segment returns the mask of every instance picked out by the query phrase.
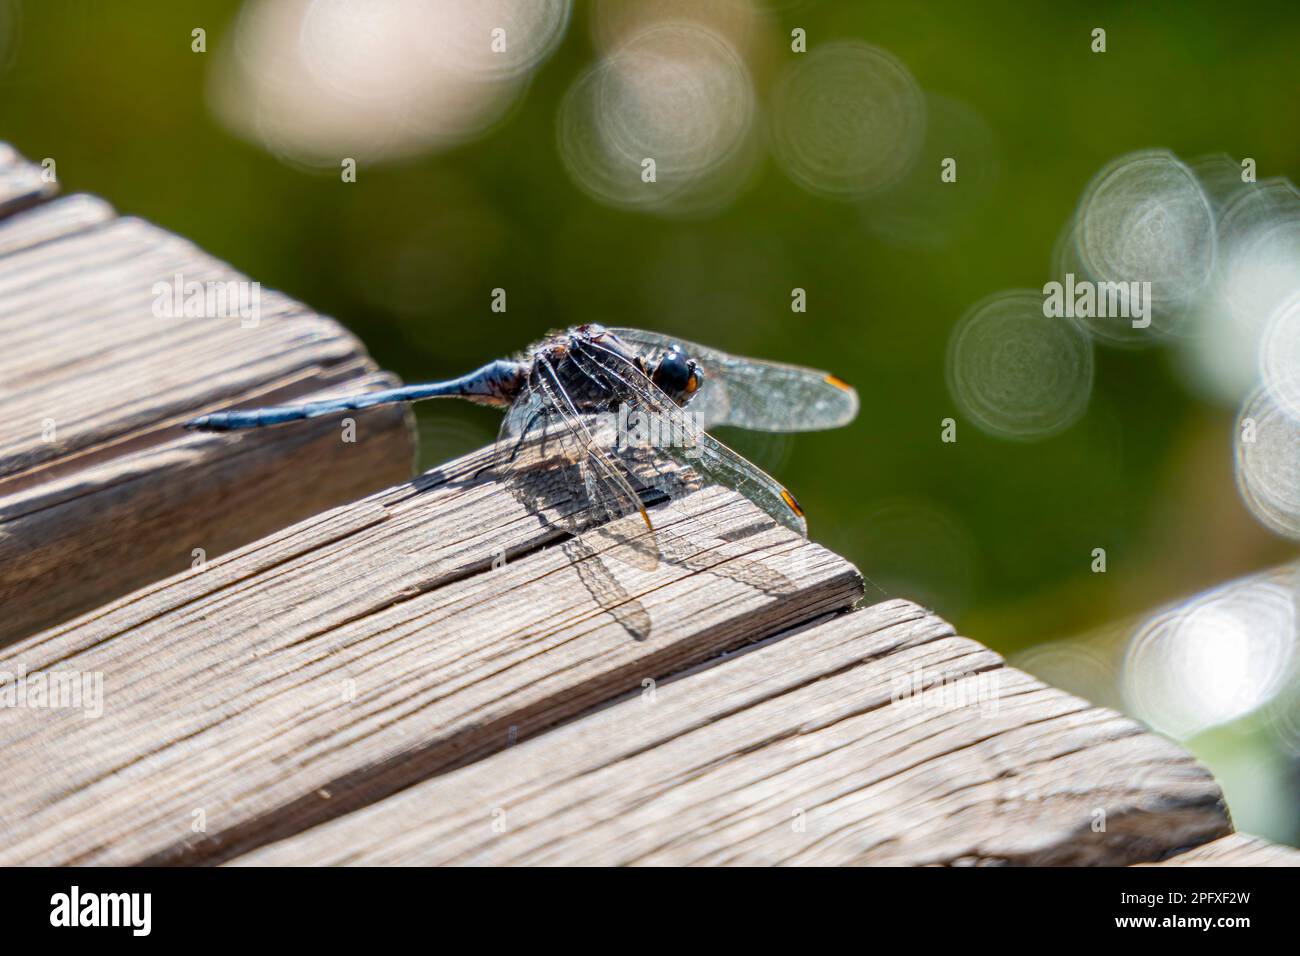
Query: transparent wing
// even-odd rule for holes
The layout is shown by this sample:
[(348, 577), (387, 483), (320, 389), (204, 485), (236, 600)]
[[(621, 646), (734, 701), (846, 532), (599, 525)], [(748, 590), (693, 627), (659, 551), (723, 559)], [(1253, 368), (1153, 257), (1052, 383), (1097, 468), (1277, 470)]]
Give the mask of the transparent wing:
[(631, 486), (626, 466), (608, 451), (615, 443), (608, 424), (597, 416), (579, 414), (550, 370), (531, 387), (526, 387), (505, 415), (499, 434), (494, 471), (529, 511), (575, 535), (600, 524), (599, 536), (609, 544), (612, 556), (639, 567), (652, 569), (660, 560), (657, 539), (639, 493)]
[[(692, 409), (683, 409), (665, 395), (637, 368), (621, 356), (593, 341), (589, 347), (573, 353), (573, 360), (581, 364), (590, 375), (608, 381), (625, 405), (619, 421), (627, 423), (623, 454), (628, 460), (641, 461), (666, 458), (698, 475), (702, 480), (732, 488), (752, 501), (779, 523), (806, 537), (806, 522), (794, 497), (774, 479), (703, 431)], [(666, 485), (645, 474), (643, 466), (637, 470), (638, 477), (672, 495)], [(637, 445), (645, 445), (639, 432), (653, 433), (648, 443), (637, 456)]]
[(660, 351), (678, 343), (704, 370), (704, 384), (688, 406), (697, 413), (702, 428), (728, 425), (761, 431), (784, 432), (828, 429), (846, 425), (856, 417), (859, 405), (857, 394), (853, 388), (827, 372), (786, 364), (733, 356), (709, 347), (652, 332), (621, 328), (610, 330), (630, 345), (645, 351)]

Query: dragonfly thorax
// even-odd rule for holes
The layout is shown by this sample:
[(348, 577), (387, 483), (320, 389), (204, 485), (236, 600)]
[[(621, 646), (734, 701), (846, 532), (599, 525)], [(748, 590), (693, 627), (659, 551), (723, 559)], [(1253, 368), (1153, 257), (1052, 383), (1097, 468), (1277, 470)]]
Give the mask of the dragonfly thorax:
[(673, 344), (657, 354), (638, 351), (602, 325), (586, 324), (545, 340), (533, 353), (533, 365), (528, 384), (547, 392), (553, 387), (564, 394), (577, 410), (600, 410), (616, 404), (636, 385), (631, 379), (648, 380), (680, 407), (686, 405), (698, 391), (703, 381), (703, 374), (697, 363), (687, 355), (680, 345)]

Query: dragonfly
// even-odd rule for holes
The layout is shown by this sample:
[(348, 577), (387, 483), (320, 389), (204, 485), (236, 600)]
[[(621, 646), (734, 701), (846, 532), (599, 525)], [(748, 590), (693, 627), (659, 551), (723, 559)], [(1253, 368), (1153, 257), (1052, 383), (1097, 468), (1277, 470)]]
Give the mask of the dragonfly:
[[(684, 489), (717, 483), (743, 494), (778, 523), (806, 537), (806, 518), (795, 496), (780, 483), (708, 433), (719, 425), (774, 432), (821, 430), (847, 425), (857, 415), (858, 397), (853, 387), (827, 372), (782, 363), (746, 358), (653, 332), (586, 324), (551, 333), (513, 358), (494, 360), (459, 378), (284, 406), (208, 413), (185, 423), (192, 430), (224, 432), (266, 427), (355, 410), (446, 397), (461, 398), (506, 410), (492, 460), (495, 470), (532, 510), (557, 509), (557, 502), (567, 501), (559, 523), (575, 534), (586, 528), (640, 515), (639, 548), (656, 554), (655, 525), (645, 501), (676, 498)], [(565, 461), (557, 477), (545, 462)], [(524, 450), (543, 448), (541, 458)]]

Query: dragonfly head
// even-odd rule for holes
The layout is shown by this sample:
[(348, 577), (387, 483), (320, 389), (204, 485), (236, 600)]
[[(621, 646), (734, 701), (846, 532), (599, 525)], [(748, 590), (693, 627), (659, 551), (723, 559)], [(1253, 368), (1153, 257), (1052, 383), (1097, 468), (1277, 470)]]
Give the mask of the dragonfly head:
[(650, 377), (654, 384), (680, 406), (685, 406), (698, 391), (704, 380), (703, 373), (695, 361), (687, 356), (680, 345), (675, 344), (661, 355), (651, 370)]

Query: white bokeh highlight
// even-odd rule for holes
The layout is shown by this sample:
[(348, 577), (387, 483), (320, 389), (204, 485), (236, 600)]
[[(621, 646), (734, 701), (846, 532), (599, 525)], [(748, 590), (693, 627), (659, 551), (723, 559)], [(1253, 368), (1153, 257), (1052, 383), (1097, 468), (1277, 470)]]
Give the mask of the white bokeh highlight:
[(903, 63), (887, 51), (859, 41), (842, 41), (817, 46), (797, 59), (779, 78), (772, 93), (771, 146), (775, 159), (791, 179), (806, 190), (828, 198), (850, 201), (861, 200), (897, 182), (916, 160), (925, 138), (926, 102), (921, 88)]
[(1160, 149), (1127, 154), (1107, 165), (1092, 180), (1081, 199), (1073, 227), (1073, 254), (1089, 280), (1099, 282), (1150, 282), (1153, 307), (1152, 325), (1146, 332), (1134, 329), (1126, 319), (1091, 321), (1087, 325), (1104, 337), (1113, 336), (1127, 341), (1150, 333), (1167, 334), (1178, 331), (1188, 307), (1212, 279), (1216, 258), (1215, 223), (1210, 203), (1194, 173), (1171, 153)]
[(1058, 433), (1076, 422), (1086, 412), (1092, 388), (1094, 371), (1093, 346), (1086, 332), (1073, 319), (1045, 317), (1042, 294), (1031, 290), (1015, 290), (991, 296), (973, 306), (953, 330), (948, 343), (946, 366), (948, 391), (965, 416), (987, 433), (1006, 438), (1034, 441)]
[(612, 53), (634, 36), (653, 26), (674, 22), (688, 22), (704, 28), (723, 38), (744, 57), (772, 37), (770, 23), (763, 8), (769, 5), (770, 0), (657, 0), (599, 0), (588, 5), (590, 13), (590, 30), (594, 46), (602, 56)]
[[(583, 73), (568, 91), (559, 110), (557, 138), (561, 158), (573, 182), (590, 196), (607, 205), (674, 215), (690, 215), (716, 211), (736, 197), (748, 182), (756, 156), (753, 131), (756, 106), (751, 77), (741, 57), (724, 37), (697, 24), (677, 21), (652, 26), (630, 38)], [(654, 182), (645, 181), (646, 160), (654, 160)]]
[(1291, 417), (1275, 400), (1269, 390), (1260, 388), (1244, 403), (1238, 418), (1235, 437), (1236, 470), (1237, 482), (1242, 499), (1255, 517), (1273, 532), (1300, 541), (1300, 419)]
[(1212, 286), (1205, 291), (1191, 324), (1192, 335), (1181, 357), (1185, 376), (1206, 398), (1227, 405), (1236, 405), (1258, 385), (1262, 365), (1270, 364), (1275, 381), (1281, 369), (1277, 365), (1299, 363), (1300, 356), (1261, 356), (1262, 342), (1279, 315), (1300, 292), (1300, 198), (1290, 181), (1271, 180), (1243, 185), (1225, 194), (1218, 220), (1219, 263)]
[(1135, 632), (1128, 643), (1123, 666), (1122, 687), (1128, 710), (1159, 731), (1183, 740), (1207, 729), (1240, 718), (1271, 702), (1293, 680), (1296, 661), (1296, 610), (1291, 568), (1230, 583), (1150, 616)]
[(1295, 294), (1281, 304), (1272, 317), (1260, 339), (1259, 350), (1260, 377), (1273, 402), (1293, 420), (1300, 423), (1300, 286)]
[[(337, 166), (343, 156), (370, 164), (452, 147), (483, 134), (502, 120), (525, 92), (530, 73), (556, 48), (570, 20), (571, 0), (483, 0), (469, 5), (450, 0), (246, 0), (229, 39), (214, 51), (207, 98), (214, 113), (227, 128), (289, 162), (310, 167)], [(504, 50), (493, 49), (494, 30), (504, 30)]]

